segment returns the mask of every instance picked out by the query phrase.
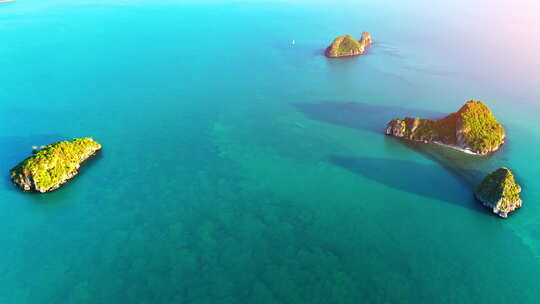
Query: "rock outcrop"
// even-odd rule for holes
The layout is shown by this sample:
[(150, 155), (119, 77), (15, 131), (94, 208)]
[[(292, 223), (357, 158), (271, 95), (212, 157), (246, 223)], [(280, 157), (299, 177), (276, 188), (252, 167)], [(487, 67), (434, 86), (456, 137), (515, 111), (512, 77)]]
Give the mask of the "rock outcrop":
[(522, 206), (522, 201), (520, 198), (521, 187), (515, 181), (514, 176), (508, 168), (500, 168), (495, 171), (484, 178), (480, 185), (477, 186), (475, 193), (476, 198), (485, 206), (491, 208), (494, 213), (503, 218), (507, 218), (509, 214)]
[(14, 184), (25, 191), (32, 191), (44, 193), (53, 191), (59, 188), (73, 177), (77, 175), (81, 164), (96, 154), (101, 149), (101, 145), (97, 142), (90, 138), (83, 138), (81, 139), (75, 139), (70, 142), (67, 141), (59, 142), (46, 146), (42, 146), (40, 150), (35, 150), (33, 155), (20, 163), (10, 171), (10, 175)]
[(496, 119), (490, 110), (483, 102), (477, 101), (469, 101), (458, 111), (438, 120), (408, 117), (404, 119), (395, 119), (387, 123), (386, 134), (392, 136), (409, 140), (422, 142), (439, 144), (451, 147), (462, 151), (468, 153), (479, 155), (487, 155), (498, 150), (505, 140), (505, 132), (504, 128)]
[(358, 42), (353, 36), (349, 35), (338, 36), (326, 50), (325, 53), (326, 56), (331, 58), (344, 57), (355, 56), (364, 54), (369, 46), (373, 43), (371, 36), (369, 32), (363, 32), (361, 37)]

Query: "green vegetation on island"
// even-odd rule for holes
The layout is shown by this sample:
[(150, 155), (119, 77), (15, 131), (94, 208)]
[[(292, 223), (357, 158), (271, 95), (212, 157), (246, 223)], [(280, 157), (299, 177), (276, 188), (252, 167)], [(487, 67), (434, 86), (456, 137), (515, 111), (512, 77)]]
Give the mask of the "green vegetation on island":
[(450, 146), (469, 153), (480, 155), (485, 155), (497, 151), (504, 142), (505, 138), (505, 131), (503, 127), (496, 119), (488, 107), (482, 101), (469, 101), (458, 111), (438, 120), (408, 117), (404, 119), (395, 119), (389, 122), (385, 134), (393, 136), (415, 141), (428, 142)]
[(101, 149), (101, 145), (91, 138), (84, 138), (80, 139), (73, 139), (73, 141), (64, 141), (55, 143), (47, 146), (43, 146), (40, 150), (34, 151), (34, 155), (24, 160), (10, 171), (11, 180), (24, 191), (49, 192), (57, 189), (77, 174), (81, 164), (94, 155)]
[(522, 205), (522, 201), (520, 197), (521, 187), (515, 181), (514, 175), (512, 173), (508, 168), (500, 168), (495, 171), (484, 178), (484, 180), (476, 187), (475, 194), (478, 200), (482, 202), (482, 204), (492, 209), (493, 212), (503, 218), (507, 218), (508, 214), (521, 207)]
[(337, 37), (332, 43), (325, 51), (326, 56), (331, 58), (340, 57), (354, 56), (361, 55), (365, 53), (367, 49), (372, 43), (371, 35), (367, 32), (363, 32), (360, 40), (358, 42), (352, 35), (345, 35)]

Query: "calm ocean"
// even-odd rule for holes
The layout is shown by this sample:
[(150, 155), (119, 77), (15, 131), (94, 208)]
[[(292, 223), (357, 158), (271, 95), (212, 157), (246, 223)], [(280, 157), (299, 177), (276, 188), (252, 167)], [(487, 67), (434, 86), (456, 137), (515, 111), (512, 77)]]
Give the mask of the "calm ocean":
[[(0, 304), (201, 303), (538, 303), (540, 295), (540, 132), (538, 128), (540, 108), (540, 3), (536, 1), (414, 1), (200, 0), (20, 0), (0, 4), (0, 148)], [(508, 140), (503, 149), (489, 158), (478, 158), (435, 147), (405, 144), (382, 134), (388, 120), (405, 115), (436, 118), (457, 110), (469, 99), (484, 100), (507, 130)], [(69, 138), (90, 136), (104, 144), (103, 152), (84, 167), (80, 175), (59, 191), (43, 195), (22, 193), (10, 183), (8, 170), (31, 153), (31, 147)], [(512, 168), (523, 187), (524, 207), (505, 221), (493, 215), (473, 199), (472, 189), (485, 174), (503, 165)], [(321, 55), (325, 47), (339, 34), (359, 35), (364, 29), (371, 32), (375, 43), (365, 57), (330, 60)]]

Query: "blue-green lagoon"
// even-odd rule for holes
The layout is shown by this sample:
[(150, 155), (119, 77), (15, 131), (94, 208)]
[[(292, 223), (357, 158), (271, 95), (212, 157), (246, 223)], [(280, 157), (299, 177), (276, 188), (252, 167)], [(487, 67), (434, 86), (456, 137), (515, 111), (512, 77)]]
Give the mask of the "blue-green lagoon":
[[(0, 171), (4, 176), (0, 184), (0, 300), (1, 304), (51, 303), (537, 303), (540, 296), (540, 184), (538, 113), (540, 109), (539, 4), (533, 1), (459, 1), (451, 3), (376, 1), (317, 1), (45, 0), (21, 0), (0, 4)], [(508, 141), (495, 155), (482, 159), (437, 147), (409, 144), (383, 135), (388, 120), (406, 115), (435, 118), (456, 111), (469, 99), (484, 100), (507, 130)], [(8, 171), (31, 153), (31, 146), (90, 135), (104, 145), (102, 153), (83, 167), (81, 174), (60, 190), (46, 194), (22, 193), (10, 183)], [(524, 207), (503, 221), (476, 202), (471, 191), (484, 175), (501, 166), (512, 167), (523, 190)], [(365, 56), (330, 60), (322, 55), (325, 47), (339, 34), (359, 36), (364, 29), (371, 32), (375, 43)]]

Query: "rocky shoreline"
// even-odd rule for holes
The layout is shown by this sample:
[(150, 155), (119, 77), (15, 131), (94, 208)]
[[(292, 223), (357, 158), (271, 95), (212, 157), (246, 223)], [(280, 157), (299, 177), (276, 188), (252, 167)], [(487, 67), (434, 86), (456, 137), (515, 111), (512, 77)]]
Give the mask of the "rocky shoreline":
[(522, 190), (521, 186), (516, 183), (514, 176), (510, 169), (502, 167), (485, 177), (481, 184), (479, 184), (475, 190), (475, 197), (485, 206), (491, 209), (493, 213), (503, 218), (507, 218), (509, 214), (522, 207), (522, 201), (520, 197), (520, 194)]
[(432, 143), (451, 148), (465, 153), (483, 156), (496, 152), (504, 143), (506, 136), (504, 128), (495, 118), (489, 109), (484, 103), (477, 101), (469, 101), (458, 111), (438, 120), (419, 118), (406, 117), (405, 119), (396, 119), (392, 120), (387, 124), (386, 131), (386, 135), (413, 141), (428, 143)]
[(455, 145), (447, 144), (441, 142), (435, 141), (432, 142), (432, 143), (437, 145), (445, 147), (462, 152), (467, 154), (479, 156), (483, 156), (482, 155), (474, 152), (466, 148), (463, 148)]
[(82, 139), (75, 139), (70, 142), (65, 141), (56, 143), (43, 147), (39, 150), (34, 152), (34, 155), (24, 160), (10, 171), (11, 181), (18, 187), (24, 191), (32, 191), (42, 193), (50, 192), (58, 189), (78, 174), (82, 164), (94, 156), (101, 150), (102, 145), (90, 138), (84, 138)]
[(360, 40), (357, 41), (353, 36), (349, 35), (343, 35), (336, 38), (332, 43), (325, 51), (325, 55), (330, 58), (348, 57), (361, 55), (365, 53), (368, 47), (373, 44), (372, 38), (369, 32), (363, 32), (361, 36)]
[[(472, 155), (481, 156), (486, 156), (496, 152), (504, 144), (506, 137), (505, 129), (496, 119), (489, 109), (482, 101), (469, 101), (458, 111), (438, 120), (408, 117), (401, 119), (393, 119), (387, 125), (385, 133), (389, 136), (411, 141), (434, 144)], [(487, 207), (491, 209), (493, 213), (503, 218), (507, 218), (509, 214), (522, 207), (522, 201), (520, 197), (521, 186), (516, 183), (512, 172), (508, 168), (502, 167), (485, 177), (481, 183), (475, 187), (474, 194), (477, 200)]]

